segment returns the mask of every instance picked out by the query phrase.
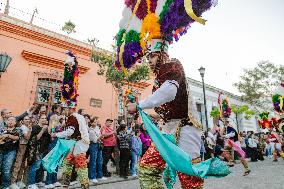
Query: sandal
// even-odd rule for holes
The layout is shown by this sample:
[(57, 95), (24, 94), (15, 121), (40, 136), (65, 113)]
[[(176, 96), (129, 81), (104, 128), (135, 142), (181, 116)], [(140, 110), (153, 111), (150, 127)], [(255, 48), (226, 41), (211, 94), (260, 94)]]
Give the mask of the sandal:
[(247, 170), (249, 171), (244, 171), (246, 172), (242, 175), (245, 176), (246, 176), (250, 174), (251, 170)]

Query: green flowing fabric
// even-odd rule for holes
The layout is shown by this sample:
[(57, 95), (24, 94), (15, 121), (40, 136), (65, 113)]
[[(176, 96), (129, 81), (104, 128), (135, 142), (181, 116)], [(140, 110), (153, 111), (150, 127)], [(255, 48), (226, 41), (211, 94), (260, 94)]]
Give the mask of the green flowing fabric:
[(191, 162), (192, 158), (175, 144), (169, 137), (163, 135), (158, 128), (152, 121), (150, 117), (141, 109), (139, 109), (140, 114), (142, 118), (144, 125), (147, 130), (149, 135), (154, 143), (160, 154), (167, 164), (167, 166), (176, 171), (181, 172), (185, 174), (202, 178), (212, 177), (223, 177), (229, 175), (230, 171), (227, 165), (222, 161), (218, 158), (213, 158), (194, 165)]
[(61, 165), (64, 159), (68, 154), (75, 144), (76, 142), (75, 140), (71, 140), (59, 139), (58, 140), (55, 147), (42, 159), (42, 163), (45, 169), (50, 173), (56, 173), (56, 168)]

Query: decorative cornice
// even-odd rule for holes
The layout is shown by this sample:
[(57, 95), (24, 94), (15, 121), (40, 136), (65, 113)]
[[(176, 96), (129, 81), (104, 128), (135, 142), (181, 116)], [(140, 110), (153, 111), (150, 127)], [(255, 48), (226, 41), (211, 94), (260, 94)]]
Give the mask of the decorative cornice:
[[(42, 65), (50, 67), (55, 68), (62, 70), (64, 69), (64, 61), (53, 58), (39, 54), (23, 50), (21, 54), (29, 63)], [(85, 74), (89, 69), (90, 68), (80, 65), (79, 64), (78, 68), (81, 74)]]
[(46, 78), (50, 79), (61, 80), (62, 82), (63, 76), (63, 70), (50, 70), (50, 72), (42, 72), (44, 71), (36, 70), (38, 71), (34, 71), (34, 75), (35, 74), (40, 78)]
[(32, 25), (21, 20), (0, 13), (0, 26), (1, 30), (21, 36), (37, 41), (54, 46), (58, 47), (65, 50), (72, 50), (75, 54), (79, 54), (89, 56), (90, 58), (92, 52), (91, 47), (90, 45), (63, 35), (56, 33), (40, 27)]
[[(205, 84), (206, 90), (208, 90), (214, 92), (218, 94), (221, 92), (225, 95), (233, 99), (239, 100), (239, 101), (243, 102), (243, 101), (240, 96), (234, 94), (229, 92), (215, 87), (207, 84)], [(188, 83), (201, 88), (203, 87), (202, 84), (202, 82), (195, 80), (191, 78), (187, 77), (187, 81)]]

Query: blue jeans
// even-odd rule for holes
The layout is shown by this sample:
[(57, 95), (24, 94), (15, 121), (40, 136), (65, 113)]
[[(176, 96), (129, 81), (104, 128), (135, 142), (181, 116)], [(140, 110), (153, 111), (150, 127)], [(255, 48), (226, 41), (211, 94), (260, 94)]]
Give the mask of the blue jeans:
[(31, 185), (35, 184), (36, 182), (36, 174), (38, 169), (40, 168), (41, 164), (41, 160), (37, 160), (30, 166), (28, 176), (28, 184)]
[(99, 149), (99, 147), (98, 143), (93, 143), (93, 141), (90, 145), (89, 150), (90, 154), (89, 169), (89, 179), (93, 179), (102, 178), (103, 176), (102, 168), (103, 160), (102, 153), (102, 149)]
[(272, 149), (273, 148), (269, 145), (267, 149), (266, 150), (266, 155), (268, 156), (272, 156), (273, 154)]
[(2, 187), (5, 188), (10, 186), (11, 182), (12, 167), (14, 163), (16, 156), (16, 150), (12, 151), (0, 151), (0, 169), (2, 180)]
[[(46, 185), (53, 184), (57, 182), (57, 173), (49, 173), (47, 172), (46, 182), (45, 183)], [(48, 151), (51, 151), (56, 145), (58, 139), (56, 138), (52, 141), (51, 142), (48, 147)], [(57, 166), (56, 172), (58, 171), (58, 167)]]
[(134, 152), (132, 150), (131, 155), (131, 167), (130, 171), (131, 175), (137, 175), (137, 164), (139, 156)]

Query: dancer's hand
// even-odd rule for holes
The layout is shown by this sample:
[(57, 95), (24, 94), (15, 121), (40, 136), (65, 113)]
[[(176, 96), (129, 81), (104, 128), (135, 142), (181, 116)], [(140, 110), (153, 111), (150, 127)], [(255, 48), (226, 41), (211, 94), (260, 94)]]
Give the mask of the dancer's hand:
[(51, 138), (56, 138), (56, 134), (54, 133), (52, 133), (50, 134)]
[(133, 114), (137, 113), (138, 109), (137, 108), (137, 103), (129, 103), (127, 107), (128, 111), (129, 114)]

